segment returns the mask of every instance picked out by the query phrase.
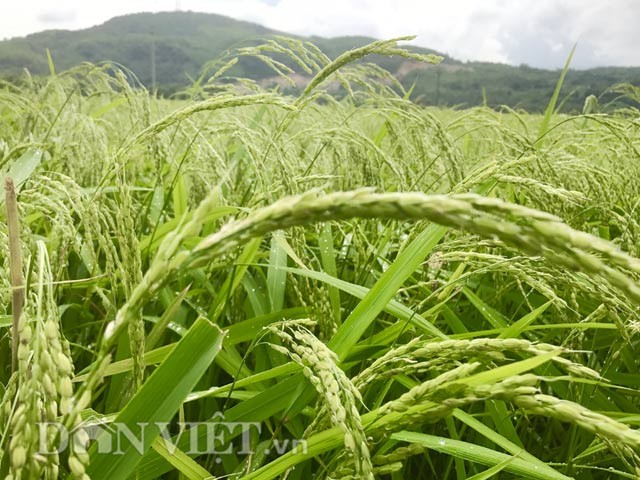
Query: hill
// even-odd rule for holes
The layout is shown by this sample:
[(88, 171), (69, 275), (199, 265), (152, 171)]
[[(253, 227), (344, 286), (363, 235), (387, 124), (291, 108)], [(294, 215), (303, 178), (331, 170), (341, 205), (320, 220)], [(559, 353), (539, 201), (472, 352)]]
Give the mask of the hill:
[[(77, 31), (52, 30), (0, 42), (0, 75), (7, 77), (19, 75), (25, 68), (34, 74), (45, 74), (49, 71), (46, 49), (50, 51), (57, 70), (64, 70), (85, 61), (96, 62), (107, 60), (126, 66), (147, 86), (156, 85), (161, 93), (171, 93), (189, 84), (199, 73), (203, 65), (226, 51), (260, 42), (270, 35), (295, 36), (269, 29), (259, 25), (218, 15), (190, 12), (164, 12), (160, 13), (142, 13), (116, 17), (99, 26)], [(486, 103), (493, 106), (506, 105), (531, 111), (540, 111), (546, 106), (558, 76), (558, 72), (531, 68), (479, 62), (461, 62), (445, 55), (445, 60), (440, 66), (423, 68), (417, 63), (401, 59), (379, 57), (372, 60), (390, 71), (407, 87), (414, 85), (413, 96), (423, 103), (467, 107)], [(640, 68), (612, 68), (571, 71), (565, 82), (565, 111), (580, 111), (588, 94), (599, 96), (616, 83), (640, 84)], [(312, 37), (305, 39), (314, 43), (332, 58), (349, 49), (375, 40), (367, 37), (345, 37), (331, 38)], [(244, 61), (239, 64), (234, 74), (259, 80), (273, 76), (273, 72), (257, 61)], [(416, 52), (434, 52), (426, 49), (415, 48)], [(610, 94), (602, 99), (603, 103), (614, 97)], [(152, 73), (152, 62), (155, 62), (155, 80)]]

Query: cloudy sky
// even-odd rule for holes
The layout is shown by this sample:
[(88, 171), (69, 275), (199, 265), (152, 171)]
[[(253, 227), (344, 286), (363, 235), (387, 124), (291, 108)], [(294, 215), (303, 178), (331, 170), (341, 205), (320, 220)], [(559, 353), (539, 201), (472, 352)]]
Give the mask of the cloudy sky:
[(46, 29), (79, 29), (102, 23), (113, 16), (142, 11), (189, 10), (217, 13), (262, 24), (268, 27), (295, 34), (328, 36), (345, 35), (366, 35), (382, 38), (411, 34), (417, 35), (416, 44), (436, 49), (461, 60), (480, 60), (548, 68), (561, 68), (573, 43), (577, 42), (578, 46), (572, 66), (576, 68), (611, 65), (640, 66), (640, 0), (354, 0), (112, 0), (104, 1), (70, 0), (1, 0), (0, 5), (0, 38), (19, 36)]

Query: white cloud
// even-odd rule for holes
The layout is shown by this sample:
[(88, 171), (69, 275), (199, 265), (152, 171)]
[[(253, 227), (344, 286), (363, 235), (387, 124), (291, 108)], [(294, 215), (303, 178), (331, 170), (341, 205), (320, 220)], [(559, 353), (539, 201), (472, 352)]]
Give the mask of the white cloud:
[(535, 2), (504, 0), (448, 0), (444, 1), (406, 0), (324, 0), (320, 2), (296, 0), (156, 0), (89, 2), (78, 0), (64, 0), (53, 3), (45, 0), (23, 0), (19, 2), (4, 2), (0, 9), (0, 35), (7, 37), (21, 35), (48, 28), (83, 28), (103, 22), (113, 16), (140, 11), (174, 10), (178, 4), (181, 9), (217, 13), (262, 24), (270, 28), (301, 35), (335, 36), (340, 35), (366, 35), (383, 38), (412, 34), (417, 35), (416, 43), (451, 55), (462, 60), (478, 60), (547, 67), (561, 67), (573, 43), (580, 41), (573, 65), (577, 67), (600, 65), (640, 65), (640, 30), (636, 26), (640, 13), (640, 2), (633, 0), (539, 0)]

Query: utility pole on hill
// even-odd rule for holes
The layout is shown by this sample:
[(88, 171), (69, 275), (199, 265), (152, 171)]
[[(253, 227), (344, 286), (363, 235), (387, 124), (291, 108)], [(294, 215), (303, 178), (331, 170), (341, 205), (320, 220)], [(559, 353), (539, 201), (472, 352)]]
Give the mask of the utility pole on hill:
[(435, 66), (436, 72), (436, 99), (435, 101), (436, 105), (440, 105), (440, 81), (441, 71), (438, 67), (440, 66)]
[(150, 53), (151, 73), (151, 91), (155, 93), (156, 85), (156, 49), (155, 32), (153, 27), (151, 33), (151, 49)]

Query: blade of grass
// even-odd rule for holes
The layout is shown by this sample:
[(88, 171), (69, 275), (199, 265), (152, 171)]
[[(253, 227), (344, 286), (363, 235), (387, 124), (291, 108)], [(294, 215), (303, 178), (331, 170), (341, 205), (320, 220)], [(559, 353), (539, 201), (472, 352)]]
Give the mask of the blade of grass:
[(117, 416), (114, 423), (126, 426), (136, 439), (141, 439), (142, 451), (138, 450), (130, 438), (118, 438), (120, 455), (100, 452), (97, 447), (102, 438), (112, 440), (117, 431), (105, 430), (89, 451), (91, 461), (87, 472), (94, 480), (109, 479), (126, 479), (133, 471), (137, 463), (150, 448), (153, 441), (160, 433), (160, 425), (170, 422), (188, 395), (214, 359), (221, 347), (224, 334), (219, 328), (207, 321), (200, 319), (192, 326), (187, 334), (176, 346), (171, 353), (153, 373), (140, 389)]
[(267, 272), (267, 282), (269, 298), (271, 306), (271, 311), (276, 311), (281, 310), (283, 305), (286, 287), (286, 272), (277, 267), (286, 266), (287, 260), (287, 255), (277, 238), (283, 236), (283, 232), (274, 232), (272, 236), (268, 271)]
[(444, 236), (448, 229), (439, 225), (431, 224), (426, 228), (402, 251), (391, 265), (382, 275), (361, 301), (353, 310), (331, 340), (328, 345), (337, 354), (340, 359), (346, 358), (350, 349), (354, 346), (376, 318), (384, 309), (407, 279), (412, 275), (424, 259), (428, 255)]
[(151, 351), (160, 340), (166, 329), (169, 324), (182, 304), (188, 292), (190, 287), (188, 286), (180, 292), (180, 293), (173, 301), (169, 307), (164, 312), (158, 321), (154, 325), (145, 342), (145, 347), (146, 351)]
[(242, 282), (244, 275), (247, 271), (249, 265), (258, 253), (262, 239), (260, 238), (254, 238), (247, 243), (239, 256), (232, 270), (225, 280), (223, 284), (218, 290), (216, 297), (209, 310), (209, 317), (215, 324), (224, 311), (226, 303), (230, 296)]
[(467, 480), (486, 480), (494, 476), (498, 473), (505, 469), (507, 466), (511, 464), (516, 457), (510, 457), (499, 463), (477, 474), (467, 478)]
[[(302, 318), (308, 316), (308, 310), (304, 307), (297, 307), (278, 312), (274, 312), (266, 315), (252, 318), (228, 327), (226, 335), (223, 342), (224, 345), (235, 345), (242, 342), (251, 340), (261, 331), (263, 327), (286, 318), (291, 319)], [(144, 359), (145, 365), (153, 365), (162, 362), (170, 353), (177, 343), (173, 343), (145, 352)], [(105, 377), (127, 372), (133, 368), (133, 363), (131, 358), (127, 358), (110, 364), (104, 372)], [(87, 367), (78, 375), (72, 381), (79, 382), (86, 380), (90, 367)]]
[(491, 326), (495, 328), (506, 328), (509, 322), (503, 315), (488, 305), (467, 287), (463, 287), (462, 292), (477, 309), (480, 313)]
[(453, 416), (483, 436), (509, 453), (522, 459), (528, 462), (532, 465), (538, 467), (539, 471), (544, 473), (546, 471), (549, 477), (557, 476), (558, 472), (544, 462), (529, 453), (521, 447), (499, 434), (471, 415), (459, 409), (453, 411)]
[(538, 137), (534, 144), (537, 147), (541, 145), (544, 137), (549, 130), (551, 119), (555, 111), (556, 104), (566, 75), (569, 69), (572, 58), (577, 45), (575, 43), (567, 59), (564, 67), (556, 84), (553, 94), (545, 111), (538, 134)]
[(15, 190), (18, 191), (24, 182), (29, 179), (41, 162), (43, 157), (43, 151), (38, 149), (30, 149), (14, 161), (2, 182), (0, 182), (0, 204), (5, 202), (6, 193), (5, 190), (6, 178), (12, 178)]
[(46, 54), (48, 63), (49, 71), (51, 77), (55, 77), (56, 74), (55, 65), (50, 51), (49, 48), (46, 48)]
[(167, 461), (180, 473), (190, 480), (199, 480), (212, 479), (214, 478), (209, 472), (188, 456), (185, 452), (174, 446), (167, 447), (166, 443), (160, 438), (156, 438), (152, 444), (153, 450), (163, 457)]
[[(338, 278), (338, 271), (336, 265), (332, 231), (330, 222), (322, 225), (320, 234), (318, 239), (320, 250), (320, 256), (323, 270), (329, 275)], [(329, 286), (328, 291), (335, 324), (339, 326), (342, 322), (339, 290), (334, 286)]]
[(527, 314), (506, 328), (500, 333), (499, 338), (517, 338), (524, 331), (536, 320), (542, 315), (553, 302), (549, 301)]
[[(447, 339), (448, 337), (424, 317), (418, 314), (396, 300), (391, 300), (384, 306), (382, 310), (405, 322), (413, 324), (416, 328), (437, 338), (443, 339)], [(371, 289), (344, 281), (321, 272), (287, 267), (286, 270), (292, 273), (314, 279), (335, 287), (357, 298), (363, 299), (370, 293)]]
[(439, 452), (469, 461), (489, 466), (495, 466), (510, 461), (504, 467), (505, 471), (528, 478), (543, 480), (549, 480), (550, 478), (568, 480), (570, 477), (558, 473), (554, 476), (550, 477), (547, 472), (540, 472), (537, 466), (531, 465), (528, 461), (518, 458), (467, 442), (416, 432), (402, 431), (391, 435), (392, 439), (414, 444), (418, 444), (435, 451)]

